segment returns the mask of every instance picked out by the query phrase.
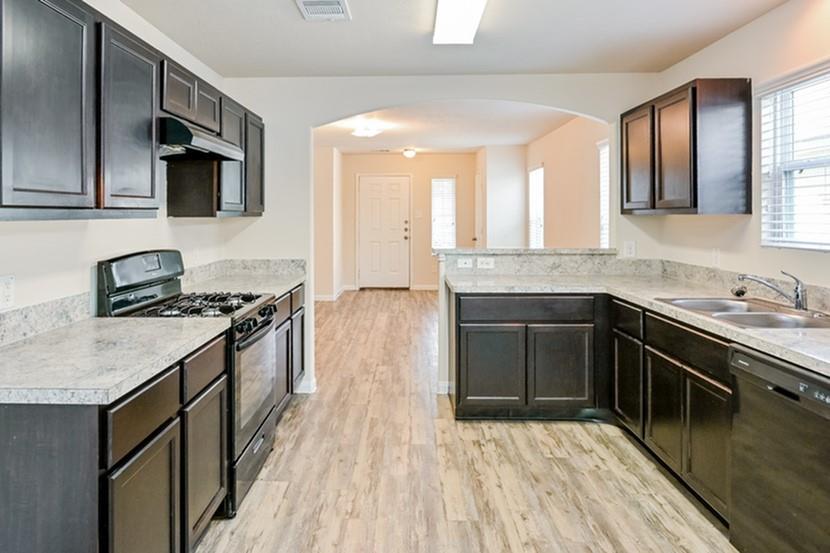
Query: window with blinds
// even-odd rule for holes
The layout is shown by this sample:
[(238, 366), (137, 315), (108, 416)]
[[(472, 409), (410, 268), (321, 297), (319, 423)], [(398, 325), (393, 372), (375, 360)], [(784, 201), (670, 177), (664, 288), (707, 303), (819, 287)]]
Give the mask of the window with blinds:
[(761, 98), (762, 239), (762, 244), (766, 246), (809, 249), (830, 250), (830, 71), (825, 71), (764, 93)]
[(450, 249), (456, 247), (456, 178), (436, 178), (431, 180), (431, 204), (432, 224), (431, 229), (433, 249)]
[(528, 191), (528, 219), (529, 223), (528, 240), (528, 244), (529, 248), (539, 249), (544, 247), (544, 168), (541, 167), (530, 171), (529, 170), (528, 179), (529, 186)]
[(610, 150), (608, 140), (598, 143), (599, 173), (599, 181), (600, 223), (600, 248), (608, 248), (610, 244)]

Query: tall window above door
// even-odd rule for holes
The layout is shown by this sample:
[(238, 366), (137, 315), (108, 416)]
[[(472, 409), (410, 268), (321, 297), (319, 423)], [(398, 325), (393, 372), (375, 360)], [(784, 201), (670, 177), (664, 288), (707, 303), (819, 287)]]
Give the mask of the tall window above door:
[(431, 228), (433, 249), (451, 249), (456, 247), (456, 178), (434, 178), (431, 182), (431, 205), (432, 223)]
[(600, 239), (599, 244), (600, 248), (608, 248), (610, 244), (610, 150), (608, 140), (603, 140), (597, 144), (598, 149), (599, 169), (599, 201), (600, 223)]
[(789, 80), (786, 84), (765, 92), (760, 96), (761, 114), (762, 226), (762, 246), (824, 250), (830, 250), (830, 67), (821, 72)]
[(528, 220), (529, 224), (528, 233), (528, 248), (539, 249), (544, 248), (544, 167), (539, 167), (528, 172)]

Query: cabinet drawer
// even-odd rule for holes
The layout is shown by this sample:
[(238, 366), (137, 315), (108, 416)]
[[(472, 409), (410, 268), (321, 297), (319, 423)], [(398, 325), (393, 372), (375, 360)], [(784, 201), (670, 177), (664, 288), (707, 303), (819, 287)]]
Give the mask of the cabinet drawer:
[(219, 376), (225, 372), (227, 364), (226, 340), (224, 335), (219, 337), (185, 359), (183, 363), (182, 403), (186, 404)]
[(649, 313), (645, 318), (646, 343), (699, 370), (705, 371), (723, 382), (729, 382), (728, 353), (728, 344), (706, 335), (701, 332)]
[(594, 298), (586, 296), (474, 296), (462, 296), (459, 300), (459, 317), (461, 321), (518, 321), (530, 323), (539, 322), (556, 322), (591, 321), (594, 317)]
[(175, 417), (180, 406), (180, 368), (176, 366), (114, 406), (107, 408), (105, 413), (106, 431), (105, 466), (109, 468), (116, 464), (128, 453), (141, 443), (166, 421)]
[(275, 314), (276, 326), (280, 326), (285, 321), (289, 319), (292, 313), (291, 304), (291, 294), (287, 293), (275, 301), (276, 310)]
[(292, 313), (294, 313), (304, 306), (305, 300), (305, 296), (304, 285), (300, 285), (291, 292), (291, 297)]
[(642, 321), (643, 313), (642, 309), (637, 308), (615, 299), (611, 303), (611, 320), (613, 328), (621, 331), (630, 336), (638, 339), (642, 339)]

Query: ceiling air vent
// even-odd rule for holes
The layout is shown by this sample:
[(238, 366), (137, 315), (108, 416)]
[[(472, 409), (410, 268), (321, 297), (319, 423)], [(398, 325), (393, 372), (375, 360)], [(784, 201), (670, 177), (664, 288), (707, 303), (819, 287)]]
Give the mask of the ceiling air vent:
[(295, 0), (300, 11), (305, 19), (311, 21), (346, 21), (351, 20), (351, 15), (346, 0)]

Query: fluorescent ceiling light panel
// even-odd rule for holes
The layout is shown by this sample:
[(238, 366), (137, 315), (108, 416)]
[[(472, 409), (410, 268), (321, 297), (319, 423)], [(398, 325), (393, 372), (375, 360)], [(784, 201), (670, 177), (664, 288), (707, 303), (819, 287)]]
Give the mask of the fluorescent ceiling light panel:
[(438, 0), (433, 39), (433, 44), (473, 44), (483, 13), (488, 0)]

